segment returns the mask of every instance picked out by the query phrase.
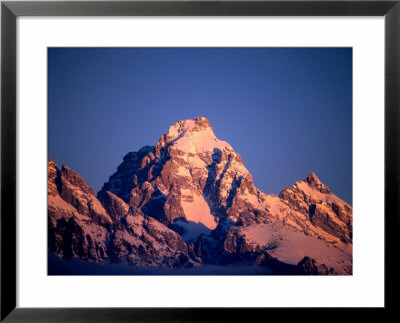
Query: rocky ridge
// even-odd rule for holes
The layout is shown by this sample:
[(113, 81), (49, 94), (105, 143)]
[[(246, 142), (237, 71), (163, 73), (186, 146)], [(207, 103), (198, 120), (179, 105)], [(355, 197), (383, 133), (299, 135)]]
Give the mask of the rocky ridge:
[(76, 257), (101, 263), (119, 262), (141, 266), (191, 267), (199, 263), (195, 260), (190, 258), (188, 246), (176, 232), (168, 228), (156, 220), (143, 214), (140, 210), (130, 207), (120, 198), (110, 192), (104, 195), (102, 202), (98, 200), (93, 191), (77, 173), (65, 166), (59, 170), (54, 162), (49, 159), (48, 164), (48, 211), (49, 249), (64, 259)]

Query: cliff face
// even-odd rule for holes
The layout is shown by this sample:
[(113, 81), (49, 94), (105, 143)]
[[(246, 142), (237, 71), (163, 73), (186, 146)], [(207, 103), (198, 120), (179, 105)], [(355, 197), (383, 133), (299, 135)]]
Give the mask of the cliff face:
[(103, 262), (120, 261), (142, 266), (190, 266), (202, 263), (221, 264), (244, 262), (262, 266), (274, 266), (284, 273), (350, 274), (352, 270), (352, 207), (337, 197), (312, 173), (305, 179), (282, 191), (279, 195), (267, 195), (256, 188), (251, 175), (245, 167), (241, 158), (227, 142), (217, 139), (207, 119), (199, 117), (174, 123), (154, 146), (145, 146), (137, 152), (128, 153), (109, 180), (96, 195), (78, 174), (64, 166), (59, 171), (53, 162), (49, 161), (49, 228), (52, 233), (51, 249), (63, 257), (78, 257)]

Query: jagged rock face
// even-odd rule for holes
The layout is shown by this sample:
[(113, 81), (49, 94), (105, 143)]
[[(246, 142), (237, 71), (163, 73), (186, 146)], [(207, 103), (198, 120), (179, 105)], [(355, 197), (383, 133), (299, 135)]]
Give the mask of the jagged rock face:
[[(120, 224), (121, 220), (129, 214), (130, 208), (128, 204), (127, 204), (121, 199), (112, 193), (110, 192), (106, 192), (103, 197), (103, 205), (107, 212), (110, 216), (114, 224)], [(138, 212), (137, 209), (136, 212)]]
[(313, 173), (308, 177), (300, 182), (295, 183), (291, 189), (284, 189), (279, 195), (281, 199), (289, 203), (292, 209), (301, 213), (315, 226), (337, 237), (344, 242), (352, 242), (352, 207), (334, 195), (330, 191), (326, 185), (322, 184), (316, 175)]
[(86, 184), (82, 186), (83, 191), (79, 189), (79, 183), (84, 183), (83, 179), (77, 174), (71, 170), (64, 167), (60, 172), (55, 163), (49, 159), (48, 162), (48, 217), (49, 249), (61, 257), (67, 259), (77, 257), (102, 263), (107, 262), (107, 247), (104, 242), (107, 238), (107, 230), (104, 226), (93, 221), (93, 218), (105, 225), (107, 217), (104, 213), (95, 212), (89, 205), (93, 205), (93, 200), (98, 202), (91, 189)]
[(105, 243), (107, 239), (108, 233), (107, 229), (102, 226), (89, 221), (82, 220), (77, 217), (72, 217), (68, 218), (61, 218), (54, 222), (52, 220), (49, 224), (49, 249), (61, 257), (65, 259), (69, 259), (74, 257), (78, 257), (85, 260), (92, 260), (101, 263), (107, 263), (108, 261), (107, 247)]
[(120, 198), (110, 192), (106, 192), (103, 196), (102, 204), (96, 197), (93, 191), (77, 173), (63, 165), (60, 171), (54, 161), (48, 160), (48, 181), (49, 249), (64, 259), (76, 257), (101, 263), (120, 262), (134, 264), (138, 266), (176, 266), (185, 267), (199, 264), (190, 258), (187, 245), (178, 234), (157, 221), (142, 214), (140, 210), (131, 207)]
[(112, 223), (112, 220), (96, 197), (94, 192), (76, 172), (63, 165), (61, 171), (59, 182), (59, 190), (61, 198), (72, 206), (81, 214), (89, 218), (94, 220), (98, 223), (104, 225)]
[(304, 257), (298, 264), (296, 268), (295, 273), (301, 275), (337, 275), (336, 271), (331, 267), (329, 268), (324, 264), (320, 264), (314, 259), (308, 257)]
[(189, 259), (187, 246), (183, 241), (180, 236), (157, 221), (149, 217), (128, 214), (124, 219), (125, 225), (119, 230), (114, 231), (112, 234), (109, 248), (112, 252), (113, 256), (113, 261), (123, 262), (140, 266), (166, 266), (171, 267), (187, 263), (185, 266), (193, 266)]
[(51, 196), (55, 196), (59, 195), (56, 180), (59, 176), (59, 172), (57, 168), (57, 165), (50, 159), (48, 159), (48, 195)]

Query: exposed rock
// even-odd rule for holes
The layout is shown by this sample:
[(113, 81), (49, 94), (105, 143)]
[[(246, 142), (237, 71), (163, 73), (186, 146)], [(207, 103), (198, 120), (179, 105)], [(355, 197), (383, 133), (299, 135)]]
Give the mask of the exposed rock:
[(291, 189), (287, 188), (282, 191), (279, 196), (283, 200), (287, 202), (291, 209), (301, 213), (305, 216), (312, 225), (323, 230), (331, 235), (336, 237), (346, 243), (351, 243), (352, 239), (352, 210), (351, 206), (330, 192), (329, 188), (326, 185), (322, 184), (315, 174), (312, 173), (302, 181), (294, 184)]
[(78, 257), (85, 260), (92, 260), (101, 263), (109, 263), (106, 243), (108, 232), (106, 228), (102, 226), (89, 221), (81, 220), (76, 217), (71, 217), (69, 218), (62, 218), (53, 223), (49, 224), (49, 249), (64, 259), (69, 259), (74, 257)]
[(112, 253), (112, 260), (114, 261), (137, 265), (138, 266), (166, 266), (171, 267), (180, 266), (185, 266), (184, 259), (188, 262), (193, 262), (188, 256), (188, 250), (187, 246), (180, 236), (174, 231), (169, 229), (157, 221), (147, 216), (128, 214), (125, 219), (125, 225), (119, 230), (113, 232), (110, 239), (110, 249)]
[(338, 275), (332, 267), (328, 268), (325, 264), (320, 264), (314, 259), (312, 259), (308, 257), (304, 257), (298, 264), (295, 270), (295, 273), (301, 275)]
[(62, 166), (59, 181), (60, 182), (59, 189), (61, 198), (75, 208), (79, 214), (80, 214), (99, 223), (104, 225), (112, 223), (112, 220), (96, 197), (94, 192), (76, 172), (65, 166)]
[(129, 205), (124, 202), (124, 201), (114, 194), (108, 191), (103, 195), (103, 200), (102, 200), (104, 208), (110, 216), (114, 224), (115, 223), (120, 222), (122, 218), (126, 216), (128, 213), (130, 209)]
[[(48, 160), (48, 181), (49, 249), (64, 259), (68, 259), (76, 257), (101, 263), (118, 262), (133, 264), (139, 266), (153, 266), (184, 267), (197, 265), (197, 262), (188, 256), (189, 251), (186, 244), (178, 234), (154, 219), (142, 214), (140, 210), (130, 206), (111, 192), (106, 192), (102, 197), (103, 204), (93, 195), (93, 191), (77, 173), (63, 165), (61, 172), (53, 161)], [(55, 184), (59, 182), (59, 190)]]
[(58, 181), (55, 180), (60, 177), (59, 176), (59, 171), (56, 164), (49, 157), (48, 159), (48, 195), (51, 196), (55, 196), (59, 195), (59, 189), (57, 186), (59, 185)]

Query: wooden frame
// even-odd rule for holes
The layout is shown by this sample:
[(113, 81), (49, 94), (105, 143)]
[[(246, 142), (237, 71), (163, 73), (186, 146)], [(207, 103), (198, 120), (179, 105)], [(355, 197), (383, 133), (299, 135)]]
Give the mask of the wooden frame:
[[(157, 310), (140, 308), (124, 309), (66, 309), (38, 309), (16, 308), (16, 133), (16, 17), (21, 16), (252, 16), (385, 16), (385, 22), (385, 310), (394, 309), (396, 305), (393, 291), (399, 286), (399, 275), (395, 272), (396, 266), (395, 261), (398, 250), (395, 240), (399, 235), (400, 220), (399, 216), (400, 144), (399, 138), (400, 118), (400, 0), (390, 1), (385, 0), (375, 1), (274, 1), (264, 0), (262, 1), (85, 1), (72, 2), (56, 1), (2, 1), (1, 6), (1, 321), (11, 322), (28, 321), (63, 322), (106, 321), (118, 322), (135, 321), (236, 321), (243, 315), (247, 318), (265, 314), (265, 309), (192, 309), (166, 308)], [(283, 309), (273, 309), (283, 314)]]

